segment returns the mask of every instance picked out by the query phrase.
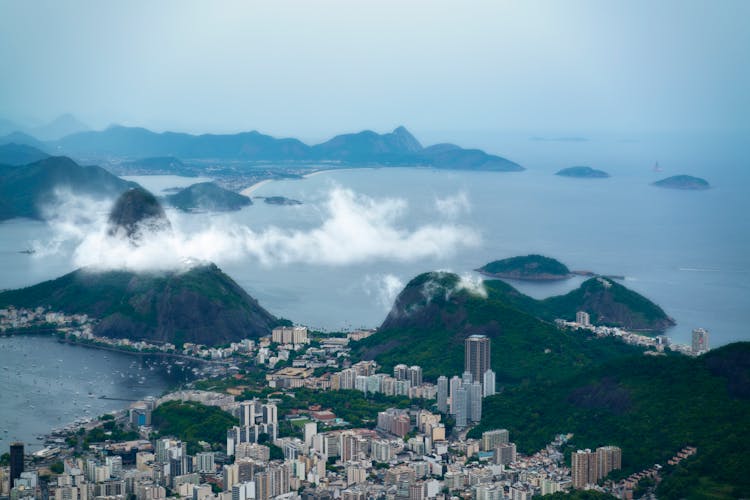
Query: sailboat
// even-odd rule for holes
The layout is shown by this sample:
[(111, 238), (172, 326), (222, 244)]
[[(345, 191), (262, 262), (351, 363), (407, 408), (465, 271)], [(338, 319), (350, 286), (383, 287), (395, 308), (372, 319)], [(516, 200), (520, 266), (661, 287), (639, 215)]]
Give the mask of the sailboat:
[(658, 160), (654, 165), (652, 169), (655, 172), (661, 172), (663, 171), (659, 165), (659, 164)]

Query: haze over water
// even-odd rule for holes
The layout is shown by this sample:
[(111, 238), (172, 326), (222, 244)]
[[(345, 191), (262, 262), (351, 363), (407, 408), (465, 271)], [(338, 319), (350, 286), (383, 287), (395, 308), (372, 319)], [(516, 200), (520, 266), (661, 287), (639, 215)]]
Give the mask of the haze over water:
[[(282, 195), (302, 201), (304, 205), (289, 207), (269, 206), (259, 200), (251, 207), (226, 215), (195, 214), (180, 218), (186, 229), (198, 232), (211, 223), (234, 224), (261, 232), (268, 229), (311, 231), (326, 220), (326, 203), (333, 188), (345, 188), (379, 202), (395, 198), (408, 204), (393, 225), (407, 232), (435, 221), (471, 230), (479, 236), (478, 244), (457, 245), (453, 253), (425, 258), (401, 260), (398, 255), (348, 263), (258, 261), (252, 257), (220, 256), (215, 261), (272, 313), (312, 327), (329, 329), (376, 327), (384, 318), (396, 294), (411, 278), (422, 272), (443, 269), (466, 273), (494, 259), (537, 252), (559, 259), (572, 269), (627, 276), (624, 284), (656, 302), (679, 323), (668, 333), (678, 342), (687, 342), (693, 327), (709, 328), (713, 346), (748, 338), (745, 327), (750, 321), (747, 305), (750, 270), (750, 229), (744, 215), (750, 212), (747, 196), (748, 174), (742, 170), (737, 143), (728, 138), (682, 137), (625, 140), (619, 137), (556, 141), (502, 136), (490, 151), (505, 155), (530, 169), (519, 173), (479, 173), (406, 168), (365, 169), (323, 173), (301, 180), (270, 182), (256, 189), (254, 196)], [(46, 245), (54, 235), (43, 223), (14, 220), (0, 224), (0, 253), (5, 269), (0, 288), (23, 287), (73, 270), (70, 256), (75, 244), (63, 241), (57, 254), (42, 256), (19, 255), (18, 250), (37, 244)], [(714, 187), (704, 192), (658, 189), (649, 183), (681, 172), (707, 177)], [(570, 179), (552, 175), (559, 168), (583, 163), (612, 173), (610, 179)], [(578, 285), (581, 279), (573, 279), (556, 284), (513, 284), (536, 298), (562, 293)], [(133, 178), (154, 191), (195, 181), (158, 176)], [(437, 211), (438, 200), (450, 201), (450, 213)], [(652, 165), (658, 160), (664, 172), (652, 172)]]

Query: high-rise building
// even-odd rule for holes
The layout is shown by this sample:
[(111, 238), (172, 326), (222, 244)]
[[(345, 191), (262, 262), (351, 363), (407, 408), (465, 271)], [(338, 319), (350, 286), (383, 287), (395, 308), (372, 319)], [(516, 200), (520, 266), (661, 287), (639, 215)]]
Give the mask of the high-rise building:
[(24, 444), (21, 442), (13, 442), (10, 446), (10, 469), (9, 488), (12, 488), (15, 480), (19, 478), (24, 470)]
[(468, 419), (472, 422), (478, 422), (481, 420), (482, 412), (482, 386), (480, 382), (476, 381), (467, 387), (468, 397), (467, 405), (468, 407)]
[(443, 413), (447, 413), (448, 407), (447, 403), (448, 399), (449, 385), (447, 377), (443, 376), (439, 376), (437, 382), (437, 408), (439, 412)]
[(702, 328), (697, 328), (692, 331), (692, 352), (695, 354), (700, 354), (709, 351), (709, 335), (708, 331)]
[(396, 380), (408, 380), (408, 366), (404, 364), (398, 364), (394, 366), (394, 375), (393, 375)]
[(583, 488), (588, 484), (592, 484), (596, 483), (598, 479), (597, 468), (597, 462), (596, 453), (588, 449), (575, 451), (571, 455), (572, 480), (574, 488)]
[(465, 371), (470, 372), (472, 376), (472, 381), (478, 381), (482, 382), (484, 373), (489, 369), (491, 364), (490, 353), (490, 339), (484, 335), (471, 335), (465, 339)]
[(422, 368), (416, 365), (409, 367), (408, 372), (408, 378), (410, 382), (412, 387), (416, 387), (422, 385), (423, 380), (422, 379)]
[(496, 376), (494, 370), (489, 369), (484, 372), (483, 379), (483, 396), (486, 397), (494, 395), (496, 392)]
[(590, 318), (589, 314), (583, 311), (578, 311), (576, 314), (576, 323), (577, 323), (582, 326), (590, 326)]
[(468, 417), (468, 390), (462, 385), (455, 391), (455, 395), (452, 402), (455, 409), (455, 426), (458, 428), (466, 428)]
[(517, 449), (515, 443), (502, 443), (497, 445), (494, 449), (493, 458), (495, 464), (501, 465), (506, 465), (513, 462), (517, 460)]
[(462, 380), (457, 376), (453, 376), (450, 380), (449, 386), (450, 390), (450, 400), (451, 398), (450, 407), (450, 414), (455, 416), (458, 407), (456, 401), (457, 397), (456, 395), (458, 390), (462, 385)]
[(495, 430), (486, 431), (482, 433), (481, 444), (481, 449), (484, 451), (491, 451), (499, 445), (502, 444), (507, 444), (509, 441), (509, 431), (505, 429), (497, 429)]
[(616, 446), (605, 446), (597, 448), (596, 452), (597, 470), (597, 479), (607, 476), (612, 470), (617, 470), (621, 469), (622, 452), (620, 448)]

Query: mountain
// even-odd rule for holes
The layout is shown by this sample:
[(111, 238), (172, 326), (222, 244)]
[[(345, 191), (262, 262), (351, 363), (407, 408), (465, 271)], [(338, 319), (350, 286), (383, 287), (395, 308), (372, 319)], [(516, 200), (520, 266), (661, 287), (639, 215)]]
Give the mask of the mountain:
[(495, 278), (500, 278), (535, 281), (544, 281), (564, 279), (571, 277), (570, 270), (563, 264), (557, 260), (539, 255), (533, 254), (531, 255), (521, 256), (504, 259), (491, 262), (476, 270), (487, 276)]
[[(750, 431), (750, 342), (727, 345), (696, 358), (675, 355), (665, 356), (645, 356), (610, 361), (584, 372), (543, 385), (535, 384), (507, 388), (502, 394), (484, 400), (482, 421), (469, 435), (478, 438), (483, 430), (506, 427), (520, 451), (528, 453), (541, 449), (556, 434), (573, 432), (574, 436), (567, 451), (610, 444), (622, 447), (622, 476), (650, 467), (655, 463), (664, 464), (663, 479), (657, 491), (658, 498), (745, 498), (750, 490), (750, 456), (737, 443), (743, 442)], [(697, 455), (676, 467), (667, 465), (666, 461), (686, 445), (697, 446)]]
[(108, 235), (113, 236), (121, 236), (126, 237), (136, 244), (151, 233), (170, 230), (171, 225), (161, 205), (154, 195), (140, 187), (133, 187), (121, 194), (116, 201), (111, 210), (108, 217)]
[(151, 156), (156, 157), (171, 156), (182, 158), (277, 160), (290, 160), (305, 159), (309, 154), (309, 147), (296, 139), (277, 139), (255, 131), (228, 135), (218, 135), (210, 134), (198, 135), (170, 132), (158, 133), (142, 128), (112, 126), (103, 131), (95, 131), (72, 134), (56, 142), (57, 146), (72, 155), (88, 156), (145, 157)]
[(49, 155), (38, 149), (24, 144), (9, 143), (0, 145), (0, 164), (5, 165), (13, 165), (15, 166), (29, 164), (49, 157)]
[(37, 138), (45, 141), (56, 140), (71, 134), (88, 130), (90, 128), (71, 114), (63, 114), (46, 124), (28, 129), (29, 134)]
[(225, 189), (211, 182), (205, 182), (192, 185), (172, 195), (167, 196), (166, 199), (169, 204), (184, 211), (229, 211), (238, 210), (245, 206), (252, 205), (251, 199), (245, 196)]
[(353, 134), (347, 134), (339, 135), (322, 144), (312, 147), (314, 155), (320, 159), (333, 160), (340, 160), (350, 162), (370, 162), (377, 158), (381, 158), (385, 161), (401, 158), (405, 156), (411, 156), (422, 151), (422, 145), (402, 125), (389, 134), (379, 134), (368, 130)]
[(509, 301), (505, 287), (511, 287), (500, 281), (485, 281), (483, 289), (474, 290), (453, 273), (435, 272), (420, 275), (410, 281), (398, 296), (389, 314), (375, 334), (355, 344), (355, 354), (364, 359), (375, 359), (387, 369), (398, 363), (418, 364), (422, 366), (426, 377), (433, 379), (440, 375), (448, 376), (463, 373), (464, 339), (471, 334), (484, 334), (490, 336), (492, 365), (500, 384), (515, 384), (527, 380), (555, 380), (612, 358), (639, 355), (641, 351), (612, 339), (597, 339), (582, 333), (559, 330), (551, 323), (538, 318), (519, 301)]
[(592, 324), (619, 327), (634, 331), (660, 332), (674, 325), (674, 321), (659, 306), (643, 296), (608, 278), (602, 277), (594, 277), (585, 281), (577, 288), (564, 295), (551, 297), (541, 300), (534, 299), (521, 293), (510, 285), (500, 280), (486, 281), (485, 285), (501, 296), (505, 302), (546, 321), (552, 321), (558, 318), (571, 321), (575, 320), (576, 312), (583, 311), (589, 313)]
[(125, 181), (97, 166), (81, 166), (66, 157), (49, 157), (39, 161), (10, 169), (0, 170), (0, 198), (7, 209), (0, 212), (0, 220), (15, 217), (26, 217), (36, 219), (44, 219), (43, 209), (44, 205), (54, 200), (55, 190), (62, 190), (75, 195), (85, 195), (101, 199), (106, 198), (113, 198), (137, 184)]
[(705, 190), (711, 187), (709, 183), (704, 179), (687, 175), (677, 175), (675, 176), (669, 177), (653, 183), (654, 186), (665, 188), (685, 190)]
[(18, 131), (22, 130), (23, 127), (14, 122), (10, 120), (0, 118), (0, 136), (4, 136), (12, 133)]
[(422, 159), (424, 163), (435, 168), (448, 169), (492, 171), (521, 171), (525, 170), (523, 167), (507, 159), (494, 155), (489, 154), (477, 149), (464, 149), (451, 144), (438, 144), (424, 149), (418, 156)]
[(333, 161), (354, 165), (374, 164), (389, 165), (413, 165), (431, 166), (435, 168), (504, 171), (520, 171), (524, 168), (509, 160), (474, 149), (465, 149), (449, 144), (442, 144), (424, 148), (414, 136), (404, 127), (399, 127), (389, 133), (381, 134), (368, 130), (357, 133), (340, 135), (313, 147), (293, 138), (278, 139), (255, 131), (223, 135), (210, 134), (198, 135), (170, 132), (158, 133), (142, 128), (113, 126), (105, 130), (75, 133), (48, 144), (56, 151), (61, 151), (73, 156), (109, 158), (138, 158), (146, 156), (161, 157), (174, 157), (182, 159), (213, 159), (259, 161), (302, 162)]
[(83, 314), (99, 319), (94, 328), (94, 334), (108, 337), (174, 343), (192, 342), (211, 346), (222, 345), (245, 338), (256, 338), (268, 334), (278, 320), (263, 308), (238, 285), (215, 265), (209, 264), (180, 271), (137, 273), (126, 271), (98, 271), (94, 269), (80, 269), (56, 279), (22, 289), (0, 293), (0, 306), (33, 307), (43, 306), (55, 311)]
[(562, 169), (555, 174), (559, 176), (581, 178), (607, 178), (611, 176), (608, 173), (604, 171), (591, 168), (587, 166), (576, 166)]
[(28, 134), (18, 131), (16, 131), (0, 137), (0, 145), (8, 144), (12, 143), (30, 146), (42, 150), (48, 150), (46, 144)]

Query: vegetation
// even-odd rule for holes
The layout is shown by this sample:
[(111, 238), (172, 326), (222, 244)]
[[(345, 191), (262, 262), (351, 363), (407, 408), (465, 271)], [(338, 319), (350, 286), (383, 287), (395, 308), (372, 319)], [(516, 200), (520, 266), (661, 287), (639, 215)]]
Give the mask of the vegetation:
[(709, 183), (704, 179), (687, 175), (678, 175), (666, 178), (653, 183), (654, 186), (665, 188), (688, 190), (705, 190), (711, 187)]
[(226, 442), (226, 430), (239, 423), (237, 419), (228, 413), (216, 407), (206, 406), (196, 402), (189, 402), (171, 401), (161, 405), (152, 412), (152, 424), (159, 434), (165, 436), (174, 436), (188, 443), (188, 452), (193, 453), (198, 447), (198, 441), (204, 441), (210, 444), (215, 449), (222, 449)]
[(478, 270), (484, 274), (494, 277), (528, 280), (539, 280), (562, 279), (570, 276), (570, 270), (562, 263), (554, 259), (540, 255), (532, 254), (533, 255), (520, 256), (494, 261), (487, 264)]
[(111, 420), (104, 420), (101, 425), (92, 429), (83, 435), (83, 443), (84, 447), (88, 447), (89, 444), (103, 442), (108, 440), (121, 441), (135, 440), (139, 438), (138, 432), (127, 430), (122, 426)]
[(355, 355), (365, 359), (376, 359), (388, 372), (396, 363), (421, 364), (426, 378), (434, 380), (440, 375), (460, 374), (463, 370), (464, 340), (468, 335), (479, 333), (488, 335), (492, 339), (491, 350), (492, 367), (500, 384), (527, 384), (533, 381), (551, 381), (572, 375), (610, 359), (640, 355), (641, 349), (626, 345), (614, 339), (597, 339), (585, 333), (562, 331), (548, 322), (538, 319), (527, 311), (536, 312), (536, 301), (519, 293), (505, 283), (498, 281), (484, 282), (486, 297), (461, 287), (458, 276), (448, 273), (427, 273), (419, 276), (410, 282), (397, 299), (393, 309), (376, 334), (353, 345)]
[(11, 305), (30, 308), (41, 306), (68, 313), (82, 313), (101, 320), (95, 326), (94, 334), (137, 340), (168, 341), (179, 345), (183, 342), (192, 342), (210, 345), (220, 345), (248, 337), (256, 337), (268, 334), (277, 320), (216, 266), (211, 264), (176, 272), (135, 273), (126, 271), (95, 271), (84, 268), (65, 275), (27, 288), (0, 293), (0, 307)]
[(586, 166), (576, 166), (562, 169), (555, 174), (559, 176), (581, 178), (606, 178), (611, 176), (607, 172)]
[(49, 202), (52, 198), (55, 189), (67, 189), (74, 195), (85, 195), (100, 198), (114, 197), (131, 187), (138, 186), (134, 183), (127, 182), (97, 166), (81, 166), (67, 157), (49, 157), (26, 165), (0, 170), (0, 220), (16, 217), (25, 217), (42, 220), (43, 214), (40, 208), (41, 202)]
[(200, 183), (194, 184), (172, 195), (166, 197), (168, 203), (175, 207), (185, 211), (199, 210), (216, 211), (227, 211), (238, 210), (242, 207), (252, 205), (251, 199), (245, 196), (225, 189), (211, 182)]
[(380, 394), (373, 394), (366, 396), (361, 391), (351, 390), (327, 391), (315, 391), (304, 388), (294, 390), (293, 395), (285, 395), (278, 405), (280, 414), (285, 414), (294, 409), (306, 409), (310, 406), (316, 404), (324, 408), (330, 408), (337, 417), (344, 420), (353, 427), (363, 427), (374, 428), (377, 422), (377, 413), (391, 407), (406, 408), (416, 404), (425, 407), (431, 406), (432, 402), (426, 401), (411, 400), (405, 397), (391, 397)]
[(700, 492), (721, 497), (746, 496), (750, 489), (750, 477), (745, 472), (750, 466), (750, 458), (738, 444), (750, 433), (750, 343), (739, 343), (723, 347), (696, 359), (679, 356), (657, 357), (642, 356), (625, 360), (616, 360), (591, 370), (560, 381), (515, 387), (485, 400), (482, 423), (469, 433), (474, 437), (491, 428), (507, 428), (520, 451), (530, 453), (541, 448), (557, 434), (570, 432), (575, 434), (568, 450), (612, 444), (623, 448), (623, 474), (635, 472), (659, 463), (663, 464), (686, 445), (697, 446), (698, 454), (668, 473), (659, 490), (659, 498), (683, 498)]

